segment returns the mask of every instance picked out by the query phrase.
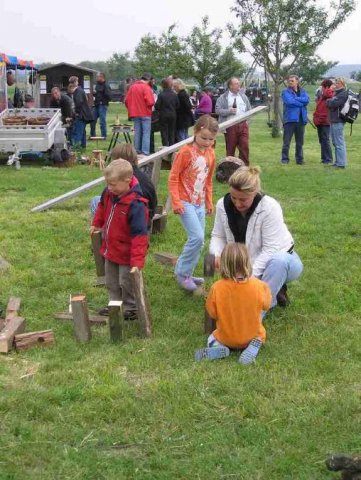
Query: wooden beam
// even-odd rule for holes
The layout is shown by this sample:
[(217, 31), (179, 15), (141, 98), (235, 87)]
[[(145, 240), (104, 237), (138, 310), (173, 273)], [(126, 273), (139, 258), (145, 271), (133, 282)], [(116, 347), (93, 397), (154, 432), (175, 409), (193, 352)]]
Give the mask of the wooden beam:
[(5, 271), (9, 269), (11, 265), (2, 257), (0, 257), (0, 271)]
[(102, 243), (102, 231), (95, 231), (91, 237), (92, 250), (95, 262), (97, 278), (96, 286), (105, 285), (105, 261), (104, 257), (100, 254), (100, 250)]
[[(103, 176), (62, 195), (46, 202), (31, 209), (31, 212), (37, 212), (45, 210), (76, 196), (83, 192), (88, 190), (104, 182), (104, 176)], [(138, 163), (139, 167), (146, 165), (176, 151), (185, 145), (192, 143), (195, 138), (192, 136), (169, 147), (165, 147), (161, 150), (142, 159)], [(223, 132), (228, 128), (242, 122), (267, 109), (267, 106), (258, 106), (242, 114), (233, 116), (228, 120), (219, 124), (219, 133)]]
[[(89, 320), (90, 324), (99, 325), (106, 325), (108, 322), (108, 318), (107, 316), (95, 315), (90, 315), (89, 313)], [(60, 320), (73, 320), (73, 315), (68, 313), (59, 312), (54, 314), (54, 318)]]
[(137, 308), (137, 312), (138, 320), (140, 328), (140, 332), (143, 337), (151, 337), (151, 319), (148, 301), (145, 292), (144, 285), (143, 272), (136, 267), (133, 267), (130, 272), (130, 274), (133, 286)]
[(54, 335), (52, 329), (48, 330), (40, 331), (26, 333), (15, 335), (14, 342), (16, 350), (24, 350), (36, 346), (49, 346), (54, 344)]
[(10, 297), (7, 305), (5, 321), (7, 321), (12, 318), (18, 316), (18, 311), (20, 310), (21, 300), (19, 297)]
[(123, 318), (122, 307), (123, 301), (110, 301), (108, 305), (109, 309), (109, 324), (110, 338), (113, 343), (119, 343), (123, 338)]
[(176, 262), (177, 262), (178, 256), (175, 255), (170, 253), (164, 252), (157, 252), (153, 254), (154, 259), (158, 262), (164, 265), (175, 266)]
[(25, 329), (25, 319), (21, 317), (14, 317), (10, 318), (6, 325), (0, 333), (0, 353), (8, 353), (12, 348), (15, 335), (18, 334), (23, 333)]
[(90, 341), (92, 335), (91, 334), (89, 316), (87, 304), (85, 295), (77, 295), (72, 297), (71, 302), (72, 312), (74, 324), (74, 329), (75, 335), (78, 341), (83, 343)]
[(162, 205), (158, 205), (156, 211), (156, 212), (152, 220), (151, 232), (152, 234), (157, 233), (161, 233), (165, 230), (167, 222), (167, 212), (163, 210), (163, 206)]

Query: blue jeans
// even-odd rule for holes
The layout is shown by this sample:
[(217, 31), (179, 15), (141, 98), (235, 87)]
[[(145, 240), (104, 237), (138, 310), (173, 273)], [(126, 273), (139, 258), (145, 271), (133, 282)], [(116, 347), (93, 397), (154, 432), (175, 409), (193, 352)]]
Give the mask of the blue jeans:
[(72, 129), (72, 144), (75, 149), (82, 147), (86, 147), (86, 143), (85, 132), (86, 123), (82, 120), (78, 118), (76, 118), (73, 124)]
[(296, 164), (303, 164), (303, 149), (304, 135), (305, 125), (301, 122), (293, 122), (291, 123), (287, 123), (283, 125), (284, 130), (283, 135), (283, 142), (281, 162), (284, 163), (289, 163), (289, 150), (292, 137), (294, 134), (296, 145), (295, 152)]
[(177, 143), (188, 138), (188, 129), (186, 128), (182, 129), (177, 129), (176, 132), (176, 141)]
[(275, 253), (268, 261), (262, 276), (261, 280), (267, 283), (272, 293), (272, 301), (271, 308), (277, 304), (276, 296), (283, 285), (299, 278), (303, 270), (303, 264), (296, 252), (294, 250), (293, 253), (281, 252)]
[(150, 145), (151, 123), (151, 116), (147, 117), (133, 117), (134, 125), (134, 146), (137, 152), (146, 155), (150, 155)]
[(187, 241), (180, 256), (179, 257), (175, 269), (175, 275), (191, 276), (199, 260), (204, 243), (205, 229), (205, 205), (194, 205), (187, 202), (182, 202), (184, 210), (184, 213), (181, 217), (182, 224), (187, 233), (188, 237)]
[(99, 117), (101, 136), (105, 138), (107, 137), (107, 131), (106, 118), (108, 107), (109, 106), (103, 105), (93, 106), (93, 114), (94, 120), (91, 124), (91, 136), (94, 137), (96, 136), (96, 124)]
[(319, 143), (321, 147), (321, 159), (322, 163), (332, 163), (332, 152), (330, 142), (330, 126), (326, 125), (320, 125), (322, 126), (317, 126), (317, 130), (319, 141)]
[(335, 165), (344, 167), (347, 165), (347, 161), (346, 146), (344, 138), (344, 123), (331, 123), (331, 134), (332, 142), (334, 146), (335, 150)]

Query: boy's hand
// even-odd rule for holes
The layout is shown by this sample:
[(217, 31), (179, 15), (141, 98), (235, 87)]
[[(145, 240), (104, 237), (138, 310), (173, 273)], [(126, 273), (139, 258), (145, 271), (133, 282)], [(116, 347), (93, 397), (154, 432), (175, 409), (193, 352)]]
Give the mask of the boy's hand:
[(100, 228), (98, 228), (92, 225), (90, 228), (90, 233), (91, 237), (94, 233), (98, 232), (100, 232), (103, 230)]
[(178, 208), (173, 210), (174, 214), (183, 215), (184, 213), (184, 208)]

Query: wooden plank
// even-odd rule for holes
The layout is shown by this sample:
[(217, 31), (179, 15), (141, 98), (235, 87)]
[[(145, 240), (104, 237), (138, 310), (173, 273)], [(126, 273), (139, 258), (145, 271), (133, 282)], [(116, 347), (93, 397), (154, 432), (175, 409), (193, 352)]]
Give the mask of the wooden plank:
[(147, 298), (145, 292), (144, 285), (143, 272), (136, 267), (133, 267), (130, 272), (130, 274), (133, 286), (137, 308), (137, 312), (138, 320), (140, 328), (140, 332), (143, 337), (151, 337), (151, 319), (149, 306)]
[[(89, 320), (91, 324), (98, 325), (106, 325), (108, 322), (108, 316), (94, 315), (89, 314)], [(60, 320), (73, 320), (73, 315), (69, 313), (58, 312), (60, 313), (54, 313), (54, 318)]]
[(83, 343), (90, 341), (91, 337), (91, 333), (88, 309), (85, 295), (77, 295), (72, 297), (71, 302), (72, 312), (74, 324), (74, 329), (75, 335), (78, 341)]
[(11, 265), (2, 257), (0, 255), (0, 271), (5, 271), (9, 269)]
[(156, 190), (160, 179), (160, 177), (161, 166), (162, 160), (160, 159), (156, 159), (155, 161), (154, 159), (153, 166), (151, 176), (151, 180), (155, 188)]
[(152, 220), (151, 232), (152, 234), (157, 233), (161, 233), (165, 230), (167, 222), (167, 212), (163, 210), (163, 205), (158, 205), (160, 206), (157, 206), (156, 212)]
[(15, 335), (14, 339), (14, 343), (16, 350), (24, 350), (36, 346), (50, 346), (54, 344), (54, 335), (52, 329), (48, 330), (31, 332)]
[(164, 252), (157, 252), (153, 254), (153, 256), (156, 261), (165, 265), (175, 266), (176, 262), (177, 262), (178, 256), (175, 255), (170, 253)]
[(122, 301), (110, 301), (108, 305), (109, 309), (109, 324), (110, 338), (113, 343), (119, 343), (123, 338), (123, 324)]
[(0, 353), (8, 353), (12, 348), (15, 335), (18, 334), (23, 333), (25, 329), (25, 319), (21, 317), (14, 317), (9, 320), (4, 328), (0, 333)]
[(7, 306), (6, 311), (6, 315), (5, 319), (6, 321), (17, 316), (18, 316), (18, 312), (20, 309), (21, 302), (21, 298), (17, 297), (10, 297)]
[(99, 279), (104, 279), (105, 277), (105, 262), (104, 257), (100, 254), (100, 250), (102, 243), (102, 232), (100, 231), (95, 231), (91, 237), (92, 250), (95, 262), (96, 269), (96, 273), (99, 281)]

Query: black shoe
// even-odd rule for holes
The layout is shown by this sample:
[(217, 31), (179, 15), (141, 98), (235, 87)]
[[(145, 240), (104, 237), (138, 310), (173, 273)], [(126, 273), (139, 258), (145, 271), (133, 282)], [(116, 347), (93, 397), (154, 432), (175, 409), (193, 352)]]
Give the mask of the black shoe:
[(303, 165), (306, 163), (303, 161), (299, 161), (295, 163), (298, 165)]
[(330, 165), (335, 168), (345, 169), (345, 166), (342, 166), (335, 164)]
[(137, 312), (135, 311), (125, 311), (124, 314), (124, 320), (126, 321), (130, 321), (137, 320)]
[(101, 309), (98, 312), (99, 315), (104, 316), (109, 316), (109, 307), (105, 307)]
[(276, 297), (278, 306), (282, 307), (283, 308), (287, 307), (290, 303), (290, 301), (287, 292), (287, 286), (285, 283), (281, 288)]

